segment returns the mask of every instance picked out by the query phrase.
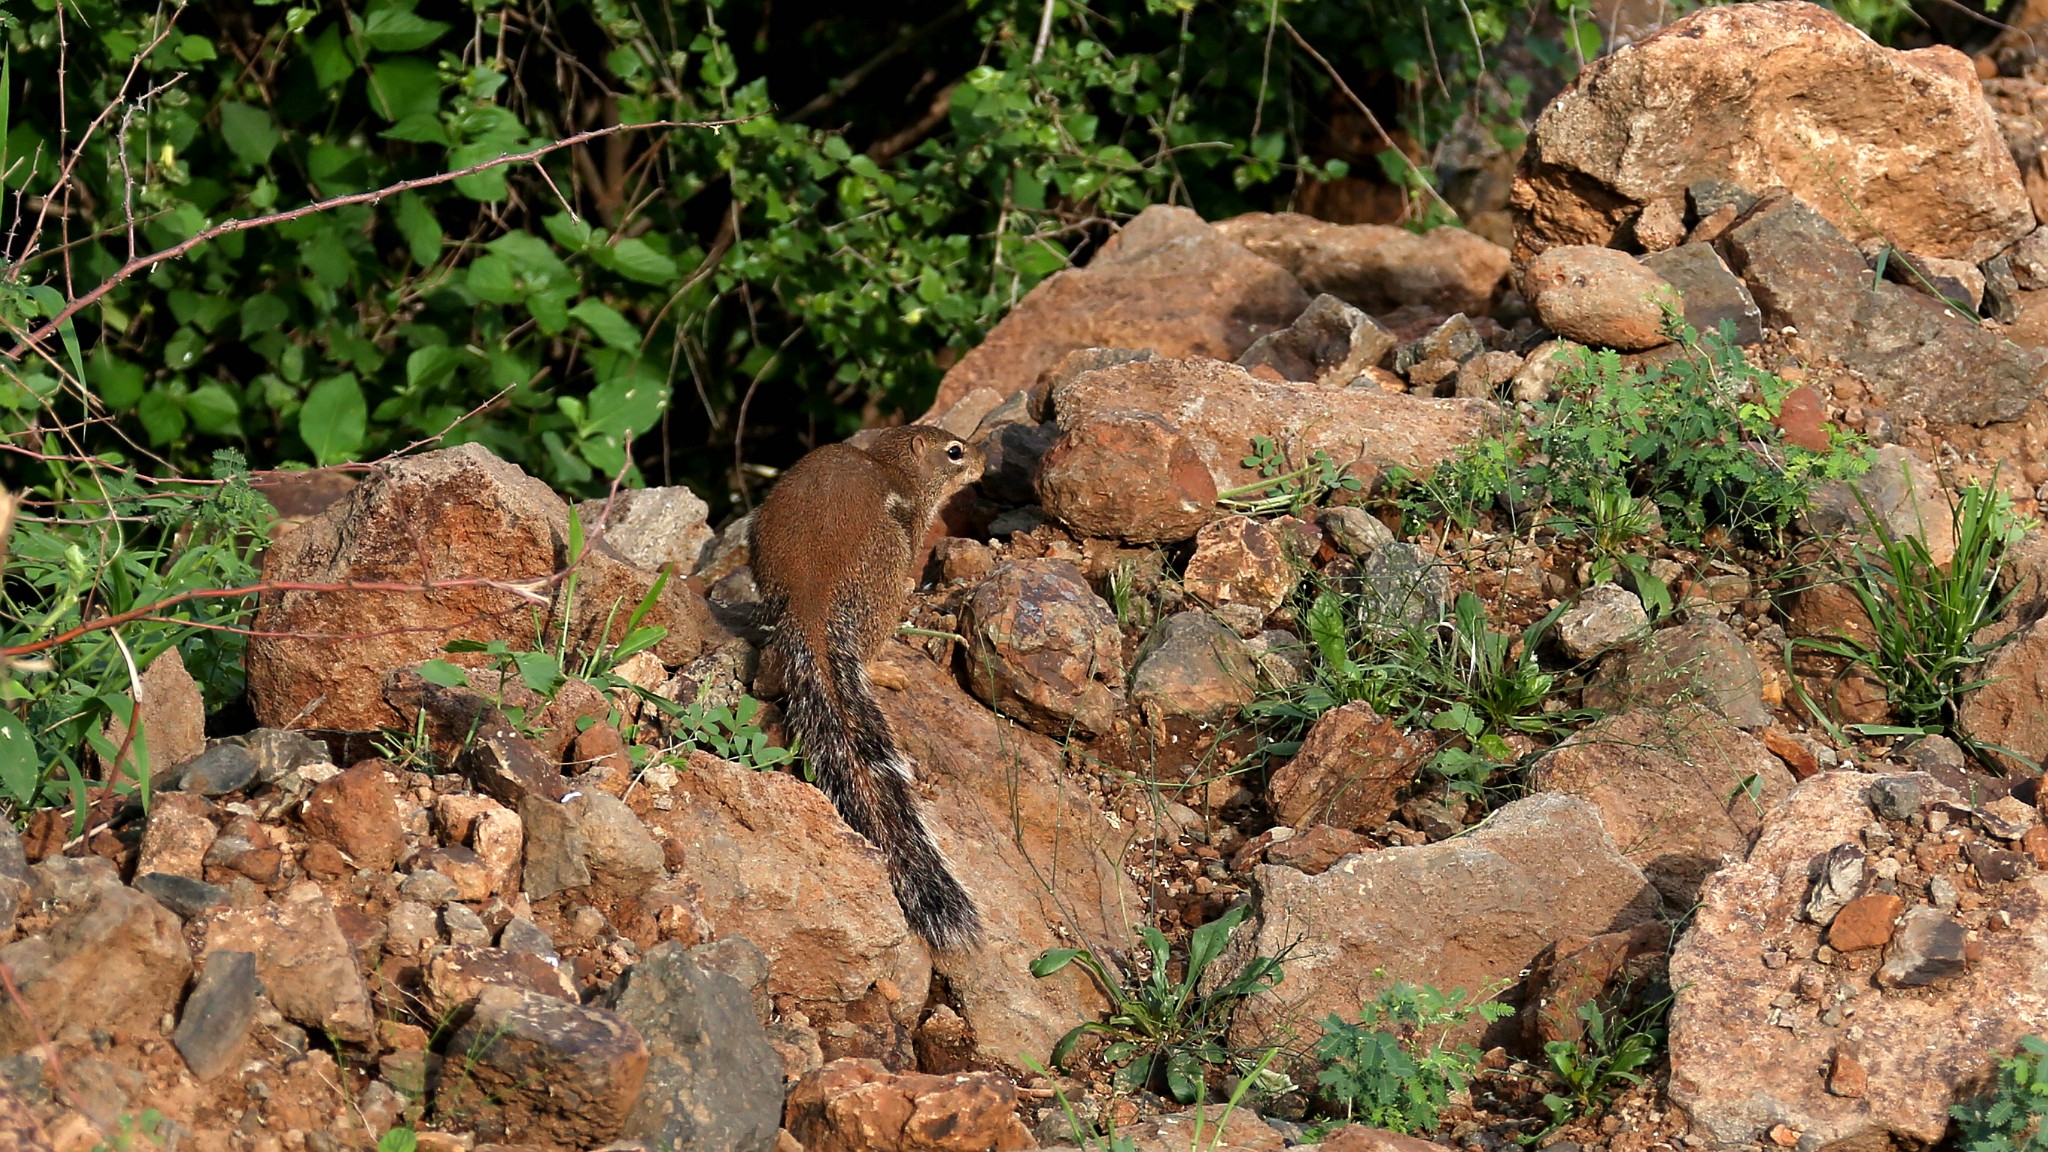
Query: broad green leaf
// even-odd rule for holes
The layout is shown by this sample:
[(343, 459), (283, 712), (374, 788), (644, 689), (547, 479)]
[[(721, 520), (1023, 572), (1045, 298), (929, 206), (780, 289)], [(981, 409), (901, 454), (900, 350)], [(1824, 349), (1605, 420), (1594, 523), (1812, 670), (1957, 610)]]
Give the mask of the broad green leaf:
[(229, 101), (220, 106), (221, 135), (238, 159), (253, 167), (265, 164), (282, 137), (268, 111), (244, 103)]
[(431, 44), (449, 29), (450, 24), (421, 17), (410, 11), (396, 8), (384, 8), (371, 14), (363, 24), (363, 37), (375, 50), (393, 53), (412, 52)]
[(160, 446), (175, 440), (183, 434), (187, 425), (187, 419), (176, 398), (160, 387), (145, 392), (136, 405), (137, 416), (153, 446)]
[(36, 799), (42, 784), (43, 763), (26, 723), (10, 712), (0, 709), (0, 787), (17, 808), (26, 807)]
[(277, 330), (289, 320), (289, 308), (281, 298), (269, 292), (262, 292), (251, 296), (243, 302), (240, 313), (241, 335), (246, 339), (253, 339), (263, 334)]
[(348, 461), (361, 447), (366, 433), (367, 407), (360, 385), (353, 374), (344, 373), (322, 381), (310, 390), (299, 414), (299, 430), (301, 438), (313, 453), (317, 463), (323, 466)]
[(583, 324), (605, 344), (626, 351), (637, 351), (641, 342), (641, 332), (616, 310), (601, 301), (591, 298), (580, 302), (570, 310), (570, 316)]
[[(509, 195), (505, 171), (510, 165), (501, 166), (463, 176), (452, 182), (457, 191), (469, 198), (481, 202), (498, 202), (506, 199)], [(464, 145), (449, 150), (446, 170), (453, 172), (487, 162), (515, 149), (493, 142)]]
[(467, 686), (469, 682), (466, 670), (445, 660), (432, 659), (419, 666), (416, 670), (421, 677), (430, 683), (443, 687), (454, 687)]
[(644, 241), (637, 239), (624, 239), (610, 248), (612, 267), (622, 275), (640, 282), (657, 285), (667, 285), (678, 279), (678, 271), (674, 260), (656, 251)]
[(400, 56), (377, 61), (370, 66), (367, 89), (372, 109), (386, 120), (396, 122), (419, 116), (432, 117), (440, 109), (441, 81), (438, 68), (432, 61), (416, 56)]
[(217, 59), (217, 51), (212, 41), (203, 36), (188, 34), (179, 38), (175, 51), (179, 58), (189, 64), (199, 64)]
[(511, 262), (497, 253), (487, 253), (471, 263), (466, 270), (466, 283), (470, 292), (483, 301), (496, 304), (510, 304), (518, 299), (520, 292), (514, 277)]
[(561, 665), (552, 654), (543, 652), (514, 653), (512, 659), (525, 686), (531, 690), (544, 696), (552, 695), (559, 686), (562, 679)]
[(415, 193), (407, 192), (398, 197), (394, 214), (394, 223), (406, 243), (413, 260), (423, 267), (433, 265), (439, 258), (443, 247), (444, 235), (435, 213), (422, 197)]
[(94, 350), (87, 364), (86, 380), (109, 407), (119, 411), (133, 407), (143, 395), (145, 373), (142, 366), (120, 359), (103, 344)]
[(319, 36), (313, 38), (307, 45), (307, 54), (314, 70), (315, 82), (323, 89), (330, 88), (347, 80), (356, 73), (357, 67), (346, 40), (337, 25), (329, 24)]
[(413, 388), (434, 388), (450, 379), (461, 362), (463, 354), (457, 349), (446, 346), (431, 346), (415, 350), (408, 356), (406, 367), (407, 386)]
[(219, 383), (208, 383), (193, 390), (184, 400), (185, 411), (195, 427), (200, 431), (214, 436), (231, 436), (239, 433), (240, 404), (233, 394)]

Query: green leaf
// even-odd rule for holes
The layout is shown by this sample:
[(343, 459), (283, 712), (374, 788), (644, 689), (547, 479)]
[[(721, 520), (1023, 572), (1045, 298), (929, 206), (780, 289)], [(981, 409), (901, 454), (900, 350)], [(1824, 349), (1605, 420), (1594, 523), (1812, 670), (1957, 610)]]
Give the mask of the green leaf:
[(522, 652), (513, 654), (512, 659), (524, 685), (534, 692), (550, 697), (562, 682), (562, 674), (559, 662), (552, 654), (543, 652)]
[(419, 675), (430, 683), (443, 687), (459, 687), (468, 686), (469, 682), (466, 670), (461, 667), (437, 658), (426, 662), (415, 669)]
[(268, 111), (243, 103), (229, 101), (220, 106), (221, 135), (240, 161), (253, 167), (265, 165), (282, 136)]
[(616, 310), (599, 300), (589, 297), (570, 309), (569, 315), (582, 324), (607, 345), (629, 352), (638, 351), (641, 341), (640, 332)]
[(322, 381), (310, 390), (299, 414), (299, 430), (301, 438), (313, 453), (317, 463), (324, 466), (350, 460), (361, 447), (366, 434), (367, 406), (360, 386), (354, 374), (344, 373)]
[(485, 302), (497, 304), (509, 304), (517, 301), (520, 293), (510, 261), (495, 253), (487, 253), (472, 262), (466, 270), (466, 284), (471, 293)]
[(187, 425), (185, 413), (175, 397), (161, 386), (147, 391), (136, 404), (137, 417), (150, 439), (152, 446), (162, 446), (182, 436)]
[(323, 89), (331, 88), (347, 80), (356, 73), (356, 64), (347, 42), (336, 25), (331, 24), (307, 45), (307, 55), (313, 67), (316, 84)]
[(245, 340), (251, 340), (266, 333), (280, 329), (289, 319), (289, 308), (281, 298), (269, 292), (262, 292), (251, 296), (243, 302), (240, 312), (241, 333)]
[(25, 722), (10, 712), (0, 710), (0, 787), (17, 808), (27, 807), (36, 800), (42, 785), (43, 762)]
[(640, 239), (624, 239), (609, 249), (612, 267), (622, 275), (651, 285), (666, 285), (675, 281), (679, 274), (675, 261), (661, 254)]
[(400, 56), (375, 62), (369, 69), (368, 94), (372, 109), (387, 121), (401, 121), (416, 117), (432, 117), (440, 110), (441, 80), (437, 66), (431, 60), (415, 56)]
[(419, 194), (408, 192), (398, 196), (394, 213), (393, 222), (406, 243), (410, 254), (415, 263), (423, 267), (432, 265), (440, 258), (445, 236), (433, 210)]
[(199, 64), (217, 59), (217, 52), (212, 42), (204, 36), (188, 34), (179, 38), (175, 52), (180, 59), (189, 64)]
[(417, 1135), (412, 1129), (400, 1127), (388, 1130), (380, 1138), (376, 1147), (376, 1152), (417, 1152)]
[(375, 50), (393, 53), (412, 52), (430, 45), (450, 28), (449, 24), (424, 18), (408, 10), (388, 7), (372, 13), (364, 23), (362, 36)]
[(1032, 961), (1029, 970), (1034, 977), (1043, 978), (1062, 970), (1085, 950), (1076, 948), (1054, 948), (1048, 949)]
[[(452, 182), (457, 191), (473, 200), (490, 203), (507, 199), (509, 195), (505, 169), (510, 165), (505, 165), (460, 177)], [(454, 172), (493, 160), (515, 149), (496, 142), (487, 141), (453, 148), (448, 152), (447, 171)]]
[(86, 380), (109, 407), (119, 411), (134, 407), (143, 395), (145, 373), (141, 366), (121, 359), (109, 350), (106, 344), (100, 344), (94, 351), (88, 362)]
[(240, 404), (234, 395), (219, 383), (208, 383), (195, 389), (185, 398), (184, 409), (198, 431), (217, 436), (231, 436), (239, 433)]

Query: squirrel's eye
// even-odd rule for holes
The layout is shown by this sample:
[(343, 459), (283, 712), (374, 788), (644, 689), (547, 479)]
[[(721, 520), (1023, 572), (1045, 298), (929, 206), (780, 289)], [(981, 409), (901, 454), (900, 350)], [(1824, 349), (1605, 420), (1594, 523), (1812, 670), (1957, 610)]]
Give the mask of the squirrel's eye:
[(957, 462), (963, 459), (964, 454), (964, 450), (961, 444), (957, 442), (953, 442), (948, 445), (946, 449), (946, 456), (951, 461)]

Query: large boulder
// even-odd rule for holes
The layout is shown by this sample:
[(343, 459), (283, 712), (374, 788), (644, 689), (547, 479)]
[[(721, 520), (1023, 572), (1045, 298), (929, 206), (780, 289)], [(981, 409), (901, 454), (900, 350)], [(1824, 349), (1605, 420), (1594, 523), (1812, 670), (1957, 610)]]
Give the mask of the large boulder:
[[(1880, 816), (1969, 812), (1967, 800), (1926, 776), (1826, 772), (1803, 782), (1771, 811), (1749, 856), (1706, 880), (1694, 918), (1671, 958), (1670, 1099), (1691, 1117), (1693, 1133), (1714, 1148), (1750, 1148), (1777, 1125), (1798, 1133), (1802, 1145), (1837, 1148), (1934, 1145), (1948, 1132), (1950, 1105), (1980, 1090), (1998, 1057), (2013, 1052), (2021, 1036), (2048, 1026), (2048, 880), (2011, 853), (1955, 852), (1956, 843), (1897, 819), (1872, 827)], [(1970, 906), (1950, 913), (1928, 902), (1934, 889), (1968, 890)], [(1983, 865), (2007, 868), (1994, 881)]]
[(1763, 811), (1790, 790), (1794, 781), (1784, 764), (1759, 741), (1699, 704), (1682, 704), (1672, 709), (1639, 709), (1609, 717), (1581, 731), (1538, 762), (1531, 781), (1536, 789), (1582, 796), (1598, 806), (1605, 829), (1675, 908), (1690, 907), (1703, 880), (1729, 859), (1742, 857), (1760, 824)]
[(1314, 1033), (1317, 1022), (1333, 1012), (1348, 1018), (1397, 980), (1492, 993), (1515, 981), (1544, 948), (1567, 936), (1590, 936), (1634, 926), (1657, 915), (1659, 894), (1620, 852), (1592, 804), (1576, 797), (1542, 793), (1503, 807), (1484, 825), (1453, 839), (1421, 847), (1399, 847), (1344, 857), (1318, 876), (1267, 863), (1254, 868), (1259, 920), (1248, 946), (1267, 956), (1286, 954), (1284, 983), (1243, 1007), (1233, 1033), (1248, 1044), (1288, 1026)]
[(98, 888), (81, 906), (42, 935), (20, 940), (0, 949), (0, 968), (8, 973), (20, 998), (0, 994), (0, 1055), (15, 1055), (68, 1028), (130, 1032), (155, 1037), (163, 1016), (175, 1008), (193, 965), (177, 916), (145, 894), (110, 883)]
[[(1424, 398), (1377, 389), (1261, 380), (1237, 365), (1208, 360), (1151, 359), (1085, 372), (1054, 386), (1050, 399), (1061, 436), (1046, 455), (1036, 481), (1041, 502), (1054, 517), (1088, 535), (1161, 543), (1186, 539), (1222, 512), (1212, 504), (1217, 493), (1258, 481), (1259, 473), (1243, 464), (1258, 437), (1286, 446), (1298, 466), (1319, 450), (1369, 485), (1394, 465), (1424, 474), (1488, 432), (1499, 418), (1500, 408), (1489, 401)], [(1106, 435), (1104, 428), (1125, 429), (1135, 421), (1156, 425), (1149, 436)], [(1171, 478), (1174, 494), (1161, 494)]]
[(2035, 217), (2016, 166), (1994, 120), (1969, 57), (1944, 45), (1904, 53), (1883, 48), (1830, 12), (1810, 3), (1774, 1), (1705, 8), (1588, 66), (1541, 114), (1530, 138), (1511, 201), (1518, 215), (1517, 261), (1558, 244), (1619, 244), (1648, 205), (1681, 199), (1698, 182), (1721, 179), (1754, 189), (1785, 187), (1805, 200), (1858, 243), (1889, 242), (1912, 253), (1982, 262), (2032, 230)]
[(1309, 292), (1328, 294), (1368, 312), (1388, 312), (1406, 305), (1419, 305), (1445, 313), (1487, 314), (1502, 290), (1509, 268), (1508, 250), (1464, 229), (1446, 226), (1421, 234), (1398, 227), (1374, 224), (1335, 224), (1294, 213), (1251, 213), (1216, 223), (1217, 232), (1290, 271)]
[[(261, 601), (247, 655), (249, 699), (259, 722), (266, 727), (358, 731), (403, 727), (405, 718), (383, 698), (386, 673), (441, 655), (451, 639), (532, 644), (536, 612), (551, 635), (567, 620), (572, 648), (621, 640), (625, 623), (659, 575), (628, 563), (600, 540), (587, 548), (578, 565), (573, 599), (556, 575), (570, 565), (568, 505), (544, 484), (474, 443), (392, 462), (343, 500), (277, 542), (265, 555), (263, 577), (271, 584), (324, 586), (268, 593)], [(718, 630), (703, 599), (679, 580), (669, 581), (643, 621), (670, 630), (655, 651), (672, 666), (696, 657)], [(472, 654), (451, 659), (479, 665), (486, 657)]]
[(1030, 976), (1029, 961), (1048, 947), (1083, 944), (1101, 953), (1127, 947), (1135, 929), (1130, 918), (1143, 903), (1120, 867), (1128, 835), (1112, 829), (1086, 794), (1067, 777), (1060, 744), (994, 716), (904, 644), (887, 645), (880, 660), (906, 683), (906, 690), (878, 692), (879, 701), (928, 796), (928, 814), (942, 849), (977, 902), (984, 921), (984, 944), (974, 952), (941, 953), (932, 958), (972, 1036), (964, 1047), (973, 1067), (1004, 1067), (1023, 1075), (1075, 1021), (1094, 1018), (1106, 1007), (1097, 989), (1073, 968), (1045, 980)]
[(1084, 267), (1059, 272), (1039, 284), (971, 351), (947, 372), (931, 411), (943, 412), (976, 389), (988, 389), (1000, 397), (1031, 387), (1070, 350), (1094, 347), (1150, 349), (1165, 357), (1203, 356), (1232, 361), (1262, 335), (1286, 327), (1309, 305), (1310, 297), (1287, 271), (1231, 242), (1189, 209), (1155, 204), (1132, 221)]

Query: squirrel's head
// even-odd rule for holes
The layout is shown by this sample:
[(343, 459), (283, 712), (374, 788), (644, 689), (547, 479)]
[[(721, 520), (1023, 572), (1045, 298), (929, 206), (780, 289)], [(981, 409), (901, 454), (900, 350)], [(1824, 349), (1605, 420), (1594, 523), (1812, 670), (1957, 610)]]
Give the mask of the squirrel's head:
[(925, 425), (911, 425), (884, 430), (866, 450), (871, 457), (908, 475), (933, 503), (979, 479), (985, 467), (985, 456), (981, 448), (936, 427)]

